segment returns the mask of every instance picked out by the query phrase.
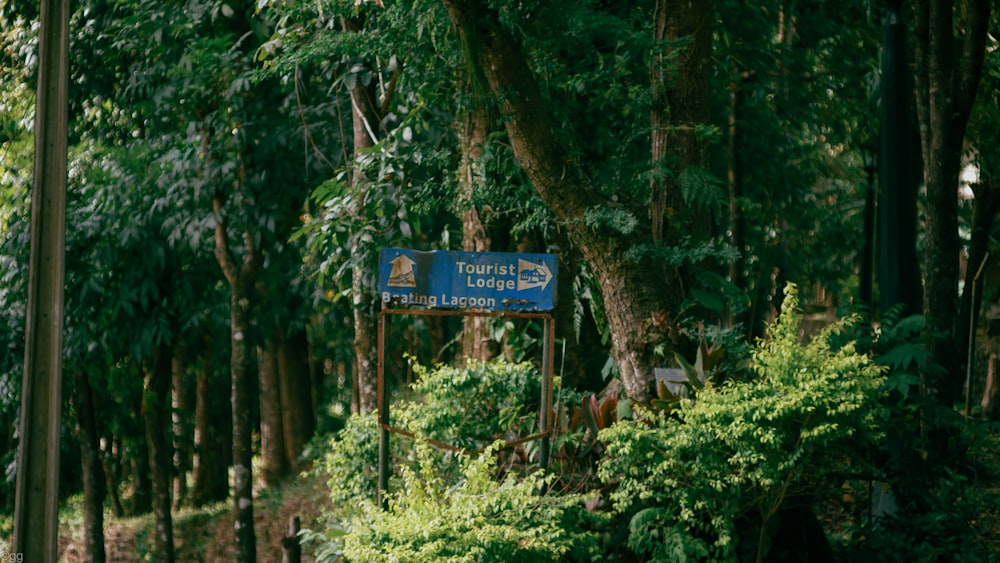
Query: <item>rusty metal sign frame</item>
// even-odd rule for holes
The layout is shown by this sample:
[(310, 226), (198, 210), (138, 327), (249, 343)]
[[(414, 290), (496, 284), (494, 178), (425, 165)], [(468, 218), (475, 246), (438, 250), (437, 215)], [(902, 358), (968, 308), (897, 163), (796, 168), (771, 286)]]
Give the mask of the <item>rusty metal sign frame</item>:
[[(541, 398), (539, 410), (539, 433), (505, 443), (505, 447), (510, 447), (534, 440), (540, 440), (539, 465), (543, 470), (548, 468), (551, 431), (550, 414), (552, 410), (553, 392), (554, 318), (550, 312), (533, 312), (442, 309), (409, 309), (383, 308), (379, 314), (377, 330), (377, 394), (379, 432), (379, 456), (377, 501), (383, 508), (387, 507), (387, 496), (389, 476), (389, 432), (415, 438), (413, 433), (390, 425), (389, 412), (389, 401), (384, 379), (386, 325), (389, 317), (395, 315), (450, 316), (464, 316), (538, 319), (543, 321), (543, 336)], [(474, 453), (434, 440), (426, 440), (435, 446), (467, 454)]]

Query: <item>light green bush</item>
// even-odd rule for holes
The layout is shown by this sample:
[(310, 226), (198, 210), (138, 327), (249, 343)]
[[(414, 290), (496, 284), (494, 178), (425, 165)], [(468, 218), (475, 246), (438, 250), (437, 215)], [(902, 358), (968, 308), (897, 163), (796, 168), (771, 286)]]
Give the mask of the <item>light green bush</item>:
[(349, 533), (344, 537), (344, 557), (346, 561), (380, 562), (401, 561), (416, 563), (468, 562), (473, 563), (533, 562), (571, 560), (591, 561), (598, 555), (596, 534), (581, 530), (576, 519), (583, 515), (581, 499), (575, 495), (539, 495), (551, 480), (536, 473), (520, 479), (509, 473), (501, 483), (496, 481), (496, 457), (491, 448), (477, 457), (461, 457), (462, 477), (458, 483), (450, 483), (440, 478), (427, 446), (420, 446), (418, 470), (403, 468), (402, 489), (391, 496), (388, 511), (383, 511), (373, 503), (364, 501), (362, 513), (351, 522)]
[(598, 472), (605, 481), (617, 485), (611, 497), (617, 511), (633, 513), (628, 544), (633, 551), (664, 561), (711, 560), (736, 560), (738, 552), (761, 560), (767, 551), (772, 519), (789, 499), (813, 498), (825, 485), (838, 486), (837, 476), (859, 471), (880, 437), (879, 428), (881, 369), (848, 345), (832, 350), (829, 341), (840, 325), (832, 326), (804, 345), (800, 341), (800, 319), (796, 289), (789, 285), (781, 314), (753, 351), (752, 366), (757, 378), (748, 382), (730, 382), (718, 387), (706, 386), (693, 402), (685, 402), (673, 417), (662, 413), (645, 413), (644, 419), (619, 422), (599, 435), (609, 448)]
[[(499, 360), (486, 363), (471, 361), (466, 369), (440, 365), (432, 369), (417, 365), (413, 366), (417, 379), (409, 399), (396, 402), (390, 410), (391, 424), (420, 436), (472, 451), (478, 451), (499, 438), (519, 432), (531, 433), (535, 422), (540, 378), (539, 372), (529, 363), (512, 364)], [(364, 499), (373, 499), (375, 494), (378, 456), (379, 430), (376, 412), (348, 417), (343, 429), (327, 443), (328, 452), (320, 459), (315, 470), (327, 477), (333, 506), (339, 517), (350, 516)], [(393, 433), (390, 439), (392, 468), (415, 463), (414, 439)], [(453, 451), (442, 450), (435, 453), (438, 470), (458, 475)]]
[(501, 360), (486, 362), (471, 360), (462, 368), (441, 364), (432, 369), (416, 364), (412, 367), (417, 379), (412, 388), (415, 398), (409, 401), (403, 401), (394, 407), (401, 425), (408, 430), (463, 449), (478, 451), (490, 444), (499, 437), (508, 437), (518, 434), (528, 435), (533, 432), (538, 408), (541, 374), (530, 362), (511, 363)]
[(333, 508), (325, 517), (325, 528), (305, 531), (304, 538), (318, 561), (420, 561), (525, 561), (592, 560), (596, 536), (579, 528), (584, 521), (597, 525), (602, 517), (588, 513), (577, 495), (539, 495), (552, 479), (513, 470), (508, 463), (499, 468), (497, 446), (474, 458), (429, 445), (428, 438), (474, 452), (511, 438), (535, 432), (541, 374), (528, 363), (512, 364), (499, 360), (487, 363), (471, 362), (465, 369), (439, 365), (432, 369), (414, 366), (418, 379), (411, 399), (396, 402), (390, 411), (393, 425), (417, 434), (417, 439), (392, 434), (390, 442), (393, 473), (390, 483), (390, 510), (383, 513), (374, 503), (378, 454), (378, 422), (375, 414), (351, 416), (336, 437), (328, 443), (329, 452), (321, 458), (315, 470), (327, 476)]
[(327, 478), (331, 504), (338, 515), (347, 516), (355, 512), (363, 499), (373, 499), (376, 493), (379, 438), (379, 429), (377, 413), (352, 415), (347, 420), (344, 427), (326, 444), (329, 449), (313, 470), (323, 475)]

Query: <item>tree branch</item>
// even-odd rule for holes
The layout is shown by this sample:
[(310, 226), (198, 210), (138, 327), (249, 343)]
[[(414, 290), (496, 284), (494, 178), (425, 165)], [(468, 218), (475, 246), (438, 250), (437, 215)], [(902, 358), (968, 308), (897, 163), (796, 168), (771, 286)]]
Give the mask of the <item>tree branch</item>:
[(964, 114), (962, 121), (965, 121), (973, 106), (980, 82), (986, 50), (986, 42), (991, 9), (989, 0), (969, 0), (967, 7), (967, 16), (965, 22), (965, 32), (961, 55), (956, 65), (959, 70), (955, 75), (954, 95), (956, 110)]
[(397, 67), (390, 79), (388, 86), (386, 88), (382, 98), (382, 102), (379, 108), (379, 116), (385, 116), (388, 112), (390, 104), (392, 100), (400, 78), (403, 72), (404, 60), (401, 58)]
[(227, 280), (231, 285), (235, 284), (238, 278), (239, 269), (229, 247), (227, 231), (227, 222), (221, 212), (225, 200), (221, 194), (217, 194), (213, 199), (213, 210), (216, 215), (215, 238), (215, 243), (214, 254)]

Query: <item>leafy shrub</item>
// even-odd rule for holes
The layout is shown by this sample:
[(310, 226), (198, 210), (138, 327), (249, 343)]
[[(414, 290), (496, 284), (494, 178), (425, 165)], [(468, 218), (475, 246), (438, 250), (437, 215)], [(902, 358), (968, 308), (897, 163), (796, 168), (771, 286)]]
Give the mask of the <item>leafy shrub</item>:
[[(414, 372), (419, 378), (413, 386), (414, 398), (397, 402), (390, 410), (391, 424), (425, 438), (473, 451), (480, 450), (498, 438), (508, 437), (519, 430), (529, 431), (534, 423), (540, 374), (530, 363), (511, 364), (499, 360), (487, 363), (470, 361), (466, 369), (440, 365), (431, 370), (414, 364)], [(349, 512), (362, 499), (374, 498), (377, 471), (379, 432), (377, 413), (349, 416), (344, 427), (326, 444), (329, 450), (314, 469), (328, 476), (333, 505)], [(413, 463), (414, 439), (394, 434), (391, 438), (391, 465)], [(442, 463), (453, 456), (449, 451), (438, 454)]]
[(441, 479), (427, 445), (418, 446), (419, 463), (416, 469), (404, 467), (402, 471), (402, 489), (391, 496), (388, 510), (384, 511), (370, 501), (363, 502), (361, 515), (350, 523), (350, 530), (344, 537), (344, 557), (346, 561), (378, 562), (383, 561), (434, 562), (532, 562), (570, 560), (591, 561), (598, 555), (596, 534), (580, 529), (580, 518), (586, 516), (576, 495), (539, 495), (552, 479), (537, 473), (520, 479), (509, 473), (502, 482), (496, 481), (496, 458), (491, 447), (477, 457), (461, 457), (462, 477), (456, 485)]
[(878, 423), (881, 370), (848, 345), (833, 350), (828, 342), (840, 325), (831, 326), (805, 345), (799, 342), (801, 320), (795, 286), (790, 285), (779, 317), (753, 351), (751, 366), (757, 377), (752, 381), (730, 381), (720, 386), (706, 385), (694, 401), (685, 401), (672, 417), (660, 412), (645, 412), (642, 420), (623, 421), (601, 432), (600, 438), (607, 446), (607, 456), (600, 466), (600, 477), (618, 485), (610, 496), (618, 512), (635, 512), (630, 524), (629, 548), (658, 560), (734, 560), (740, 555), (761, 560), (768, 550), (779, 512), (793, 501), (809, 500), (825, 485), (838, 485), (837, 475), (858, 472), (867, 452), (880, 438)]
[(374, 498), (376, 493), (379, 438), (379, 429), (377, 413), (357, 414), (348, 418), (344, 427), (328, 443), (329, 452), (314, 466), (313, 471), (326, 476), (331, 503), (337, 515), (346, 516), (357, 510), (361, 500)]
[[(442, 487), (449, 487), (468, 480), (468, 476), (462, 474), (461, 456), (451, 450), (425, 447), (429, 440), (474, 452), (485, 448), (497, 440), (508, 439), (534, 431), (541, 375), (530, 363), (509, 364), (501, 359), (486, 363), (470, 361), (466, 369), (440, 365), (430, 369), (415, 364), (414, 370), (418, 378), (412, 389), (414, 398), (398, 401), (390, 411), (391, 424), (413, 433), (416, 438), (392, 434), (390, 441), (390, 464), (396, 471), (390, 478), (389, 491), (414, 487), (413, 475), (434, 475)], [(334, 560), (343, 547), (345, 530), (352, 530), (355, 519), (363, 519), (376, 493), (379, 434), (377, 415), (373, 413), (348, 417), (344, 426), (327, 445), (329, 450), (313, 469), (327, 477), (333, 509), (326, 517), (326, 530), (310, 530), (304, 534), (307, 542), (315, 544), (319, 560)]]
[(415, 364), (413, 369), (417, 379), (412, 388), (418, 399), (401, 403), (393, 408), (398, 415), (401, 426), (408, 430), (457, 447), (472, 451), (479, 451), (499, 437), (512, 437), (521, 432), (531, 433), (537, 414), (541, 375), (529, 362), (511, 364), (501, 360), (486, 362), (469, 360), (463, 369), (442, 364), (431, 369)]

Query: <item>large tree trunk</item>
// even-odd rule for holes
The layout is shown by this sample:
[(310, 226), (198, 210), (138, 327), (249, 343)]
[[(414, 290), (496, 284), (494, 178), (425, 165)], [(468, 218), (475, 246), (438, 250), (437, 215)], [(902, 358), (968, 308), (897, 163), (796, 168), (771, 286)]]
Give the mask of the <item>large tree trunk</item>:
[(77, 369), (75, 373), (74, 402), (77, 425), (77, 435), (80, 445), (82, 469), (82, 481), (84, 497), (84, 535), (83, 540), (84, 556), (87, 561), (98, 563), (106, 561), (103, 526), (104, 520), (105, 477), (102, 465), (96, 426), (93, 396), (87, 373), (81, 369)]
[[(654, 174), (651, 181), (650, 214), (653, 242), (672, 242), (671, 233), (665, 228), (670, 216), (676, 214), (684, 205), (679, 184), (681, 176), (685, 169), (692, 166), (705, 167), (707, 144), (699, 140), (696, 132), (697, 126), (707, 124), (710, 118), (711, 25), (713, 20), (713, 2), (709, 0), (694, 2), (687, 0), (656, 0), (654, 16), (654, 35), (659, 51), (655, 52), (650, 68), (650, 80), (653, 102), (651, 114), (651, 159), (654, 169), (669, 170), (668, 174)], [(701, 220), (680, 227), (708, 226), (709, 221)], [(667, 163), (668, 157), (676, 163)], [(702, 217), (711, 217), (708, 212)]]
[(155, 545), (157, 561), (172, 563), (174, 559), (171, 489), (172, 479), (172, 454), (170, 446), (172, 439), (168, 439), (167, 433), (170, 428), (169, 421), (173, 350), (171, 346), (162, 346), (154, 351), (151, 365), (147, 365), (145, 371), (145, 386), (143, 396), (143, 410), (149, 454), (149, 464), (152, 478), (153, 502), (155, 517)]
[(228, 474), (229, 456), (219, 454), (230, 450), (224, 437), (231, 435), (229, 402), (217, 399), (218, 395), (213, 393), (210, 379), (211, 353), (207, 339), (196, 382), (194, 445), (192, 465), (192, 482), (191, 501), (193, 506), (201, 506), (225, 499), (228, 495)]
[[(229, 284), (231, 293), (231, 340), (233, 488), (233, 495), (235, 522), (236, 560), (242, 563), (254, 563), (256, 559), (256, 546), (254, 522), (252, 460), (253, 452), (253, 422), (252, 417), (253, 385), (253, 347), (250, 341), (253, 291), (263, 262), (262, 256), (251, 233), (244, 233), (244, 255), (242, 261), (238, 261), (230, 250), (226, 222), (221, 218), (217, 223), (215, 231), (215, 255)], [(220, 217), (223, 204), (221, 197), (217, 196), (213, 203), (215, 214)]]
[[(517, 42), (500, 22), (498, 16), (480, 0), (442, 0), (473, 64), (482, 71), (493, 94), (499, 98), (505, 125), (516, 157), (543, 200), (567, 229), (570, 238), (590, 265), (601, 288), (612, 340), (612, 352), (629, 396), (636, 401), (648, 401), (653, 390), (653, 368), (657, 361), (653, 344), (668, 337), (663, 323), (656, 321), (669, 316), (684, 295), (681, 276), (672, 271), (664, 275), (662, 266), (649, 260), (629, 260), (626, 251), (638, 240), (588, 227), (581, 219), (589, 209), (612, 204), (600, 195), (561, 142), (555, 119), (541, 95), (539, 87)], [(690, 21), (702, 21), (703, 14), (709, 15), (700, 29), (667, 28), (666, 33), (696, 32), (695, 39), (679, 54), (700, 68), (698, 60), (710, 54), (702, 51), (709, 44), (712, 2), (681, 3), (671, 1), (657, 13), (694, 12)], [(708, 93), (697, 89), (700, 79), (679, 77), (683, 90), (667, 94), (667, 99), (676, 99), (679, 103), (668, 121), (680, 128), (691, 125), (688, 117), (702, 111), (695, 98), (708, 98)], [(676, 196), (667, 184), (654, 198), (655, 207), (650, 211), (632, 210), (638, 217), (651, 212), (656, 224), (644, 235), (650, 243), (659, 238), (665, 241), (669, 230), (663, 227), (664, 209), (662, 202), (674, 201)], [(685, 163), (693, 163), (703, 151), (693, 147), (678, 147)], [(667, 225), (673, 231), (682, 231), (682, 225)]]
[[(930, 340), (929, 348), (942, 370), (925, 370), (920, 377), (920, 391), (926, 402), (950, 408), (959, 400), (965, 378), (963, 346), (967, 341), (961, 334), (966, 328), (959, 326), (958, 288), (961, 245), (958, 233), (958, 182), (964, 137), (981, 76), (990, 6), (989, 0), (973, 0), (963, 5), (964, 19), (956, 23), (953, 0), (922, 0), (915, 3), (915, 97), (919, 128), (926, 199), (924, 268), (925, 274), (924, 306), (928, 333), (945, 335)], [(927, 451), (930, 459), (939, 461), (947, 458), (951, 430), (933, 422), (937, 417), (925, 417), (922, 430), (928, 442)], [(965, 34), (956, 38), (955, 29)]]
[(260, 424), (262, 477), (266, 487), (276, 487), (280, 482), (291, 474), (291, 469), (286, 459), (282, 415), (282, 400), (277, 355), (277, 337), (272, 335), (265, 338), (264, 345), (258, 348), (258, 369), (260, 384)]
[(930, 332), (946, 334), (946, 338), (932, 340), (932, 352), (945, 369), (940, 374), (928, 372), (921, 376), (921, 389), (925, 396), (949, 407), (959, 398), (964, 380), (960, 350), (956, 349), (957, 338), (959, 262), (961, 247), (958, 232), (958, 185), (962, 148), (968, 121), (981, 77), (990, 7), (990, 0), (971, 0), (963, 4), (964, 16), (957, 28), (965, 35), (955, 38), (954, 1), (922, 0), (916, 2), (915, 70), (916, 102), (923, 160), (923, 178), (926, 190), (925, 283), (924, 306)]
[(277, 357), (281, 403), (282, 428), (284, 433), (284, 445), (287, 462), (292, 471), (297, 472), (302, 470), (300, 458), (316, 427), (316, 413), (311, 378), (310, 352), (307, 331), (303, 328), (296, 328), (285, 334), (279, 334)]

